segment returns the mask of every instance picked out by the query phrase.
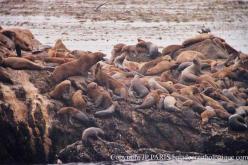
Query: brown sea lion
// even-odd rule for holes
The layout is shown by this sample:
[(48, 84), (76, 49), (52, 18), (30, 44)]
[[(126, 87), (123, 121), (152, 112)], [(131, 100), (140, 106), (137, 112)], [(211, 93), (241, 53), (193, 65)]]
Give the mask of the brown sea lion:
[(187, 50), (182, 52), (177, 56), (176, 61), (176, 62), (180, 64), (180, 63), (187, 62), (192, 62), (193, 59), (198, 58), (202, 60), (203, 59), (205, 59), (205, 56), (201, 53), (197, 51)]
[(0, 33), (0, 45), (2, 45), (9, 49), (10, 50), (15, 50), (15, 44), (11, 39), (4, 35), (5, 34)]
[(57, 113), (57, 115), (64, 116), (66, 116), (68, 119), (70, 124), (74, 126), (79, 127), (84, 124), (92, 124), (92, 121), (86, 114), (79, 110), (73, 107), (64, 107), (60, 109)]
[(161, 74), (161, 73), (170, 69), (175, 65), (175, 61), (170, 61), (164, 60), (158, 63), (158, 64), (151, 68), (147, 70), (148, 71), (144, 74), (147, 75), (156, 75)]
[(181, 45), (170, 45), (168, 46), (164, 48), (163, 47), (162, 54), (163, 56), (168, 55), (172, 57), (173, 60), (174, 58), (174, 53), (179, 50), (183, 48), (183, 46)]
[(102, 66), (98, 63), (95, 69), (95, 79), (99, 84), (104, 86), (108, 89), (114, 90), (113, 91), (115, 95), (116, 93), (116, 95), (121, 97), (123, 99), (127, 100), (128, 96), (128, 91), (125, 85), (123, 84), (119, 81), (114, 79), (110, 76), (104, 72), (102, 71), (101, 67)]
[(214, 38), (214, 35), (207, 33), (202, 33), (204, 34), (195, 35), (197, 36), (188, 39), (183, 42), (182, 45), (185, 47), (189, 46), (195, 43), (200, 42), (207, 39), (211, 39)]
[(81, 90), (77, 90), (72, 96), (72, 105), (77, 108), (80, 109), (85, 109), (86, 107), (87, 102), (86, 98), (83, 94)]
[(160, 98), (160, 93), (162, 93), (158, 90), (152, 90), (145, 98), (141, 105), (139, 105), (135, 106), (135, 109), (142, 109), (149, 108), (155, 105), (156, 106), (158, 106)]
[(97, 107), (102, 106), (100, 107), (106, 108), (110, 106), (113, 102), (111, 97), (108, 91), (107, 91), (102, 87), (97, 85), (97, 83), (93, 82), (92, 82), (87, 85), (88, 93), (89, 97), (93, 100), (96, 106)]
[(102, 139), (98, 136), (102, 136), (106, 133), (100, 128), (94, 127), (90, 127), (86, 129), (85, 129), (82, 134), (82, 142), (88, 142), (90, 138), (98, 138)]
[(131, 80), (131, 84), (129, 88), (130, 93), (132, 91), (134, 91), (136, 95), (136, 96), (142, 98), (146, 96), (149, 92), (148, 88), (146, 87), (144, 83), (139, 77), (139, 75), (135, 75), (133, 79)]
[(31, 51), (33, 48), (33, 43), (34, 37), (30, 30), (21, 28), (8, 28), (3, 30), (0, 32), (9, 38), (14, 42), (16, 47), (18, 47), (23, 50), (27, 51)]
[(74, 58), (74, 57), (71, 53), (66, 47), (63, 43), (61, 39), (58, 39), (55, 43), (54, 48), (53, 46), (50, 50), (49, 48), (48, 55), (51, 57), (65, 57)]
[(31, 70), (49, 70), (53, 69), (53, 67), (45, 66), (40, 65), (24, 58), (15, 57), (11, 57), (3, 58), (0, 57), (1, 58), (0, 61), (0, 65), (4, 67), (8, 67), (19, 70), (26, 70), (24, 69)]
[(148, 81), (148, 85), (150, 89), (150, 90), (154, 90), (158, 89), (163, 92), (165, 93), (169, 93), (169, 91), (161, 85), (154, 79), (156, 78), (150, 78)]
[(215, 116), (216, 116), (216, 112), (215, 111), (212, 107), (208, 106), (206, 106), (206, 110), (205, 111), (201, 113), (201, 124), (204, 125), (209, 121), (209, 119)]
[(69, 62), (56, 67), (51, 76), (52, 80), (56, 83), (61, 81), (71, 76), (82, 75), (87, 75), (90, 68), (99, 61), (102, 60), (104, 60), (104, 58), (106, 55), (100, 52), (97, 52), (82, 56), (78, 59), (74, 61)]
[(210, 97), (203, 94), (201, 94), (205, 102), (205, 105), (207, 105), (211, 107), (215, 110), (217, 116), (223, 119), (228, 119), (228, 118), (230, 115), (219, 102), (211, 98)]
[(57, 99), (67, 99), (69, 98), (68, 93), (69, 95), (71, 87), (71, 82), (69, 80), (65, 80), (63, 81), (55, 86), (55, 87), (49, 94), (52, 98)]

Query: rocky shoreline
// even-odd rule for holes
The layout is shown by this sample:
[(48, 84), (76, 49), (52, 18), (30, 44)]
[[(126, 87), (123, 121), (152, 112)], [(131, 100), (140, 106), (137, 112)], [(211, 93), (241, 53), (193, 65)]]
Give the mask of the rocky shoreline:
[[(48, 47), (41, 44), (29, 30), (19, 28), (1, 28), (0, 43), (0, 55), (1, 59), (0, 70), (0, 157), (1, 163), (56, 163), (58, 159), (64, 163), (75, 162), (88, 162), (111, 161), (111, 155), (156, 154), (163, 154), (178, 151), (182, 152), (223, 155), (248, 155), (247, 113), (248, 115), (247, 96), (248, 77), (247, 68), (247, 55), (234, 49), (223, 39), (208, 33), (204, 33), (186, 40), (182, 44), (165, 46), (162, 52), (158, 52), (156, 46), (148, 41), (140, 40), (132, 45), (118, 44), (113, 47), (112, 56), (112, 61), (95, 60), (87, 69), (81, 66), (89, 65), (88, 59), (97, 56), (106, 56), (102, 53), (79, 50), (72, 51), (65, 46), (61, 40), (57, 41), (53, 47)], [(100, 94), (105, 93), (103, 99), (110, 97), (110, 104), (119, 103), (107, 116), (99, 116), (95, 113), (105, 110), (111, 106), (98, 105), (94, 97), (99, 98), (89, 93), (90, 85), (94, 81), (101, 90)], [(139, 98), (139, 90), (135, 92), (135, 87), (128, 91), (128, 98), (123, 97), (115, 90), (120, 88), (125, 90), (131, 87), (135, 74), (149, 93)], [(200, 61), (200, 73), (193, 73), (192, 83), (182, 79), (182, 75), (186, 69), (194, 65), (194, 59)], [(69, 63), (72, 68), (81, 67), (81, 74), (74, 72), (70, 75), (66, 75), (68, 67), (58, 74), (65, 76), (55, 84), (56, 70)], [(82, 140), (82, 133), (89, 127), (99, 127), (104, 133), (100, 136), (94, 134), (87, 136), (86, 141)], [(176, 102), (171, 109), (164, 99), (169, 96)], [(140, 105), (150, 101), (151, 99), (153, 104), (138, 108)], [(154, 92), (154, 98), (148, 94)], [(155, 104), (162, 100), (162, 104)], [(169, 100), (170, 105), (174, 101)]]

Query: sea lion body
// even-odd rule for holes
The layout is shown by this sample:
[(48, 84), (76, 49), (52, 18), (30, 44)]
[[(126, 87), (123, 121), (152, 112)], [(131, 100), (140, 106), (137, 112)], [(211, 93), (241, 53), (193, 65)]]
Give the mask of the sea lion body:
[(194, 82), (198, 82), (198, 76), (200, 75), (201, 71), (201, 65), (199, 60), (195, 59), (194, 59), (192, 64), (183, 70), (180, 77), (180, 81), (184, 84), (188, 84)]
[(63, 81), (55, 86), (55, 87), (49, 94), (52, 98), (57, 99), (66, 98), (70, 97), (67, 95), (70, 93), (71, 83), (69, 80), (65, 80)]
[(233, 114), (235, 115), (231, 115), (228, 119), (229, 128), (232, 130), (237, 131), (243, 131), (247, 130), (248, 127), (246, 123), (245, 122), (244, 118), (240, 115), (238, 114)]
[(87, 103), (86, 99), (81, 90), (77, 90), (73, 95), (72, 98), (72, 102), (73, 106), (79, 109), (83, 109), (85, 108)]
[(115, 112), (116, 109), (118, 105), (118, 102), (113, 102), (113, 104), (109, 107), (107, 109), (99, 111), (94, 114), (96, 117), (105, 117), (112, 116)]
[(140, 80), (138, 75), (134, 75), (136, 76), (131, 80), (131, 84), (129, 90), (132, 90), (136, 93), (137, 97), (141, 97), (142, 98), (146, 96), (149, 92), (148, 88), (146, 87), (142, 81), (143, 80)]
[(52, 67), (50, 67), (42, 66), (31, 61), (24, 58), (16, 57), (6, 57), (8, 58), (4, 58), (3, 61), (2, 65), (5, 67), (8, 67), (19, 70), (19, 69), (21, 70), (25, 69), (30, 70), (39, 70), (52, 69)]
[(91, 127), (86, 129), (85, 129), (82, 134), (82, 142), (86, 142), (90, 139), (89, 138), (95, 137), (96, 138), (100, 138), (98, 137), (105, 134), (103, 130), (100, 128), (95, 127)]
[(201, 124), (204, 125), (209, 121), (209, 119), (215, 116), (216, 116), (216, 112), (215, 111), (212, 107), (208, 106), (206, 106), (206, 110), (205, 111), (201, 113), (201, 120), (202, 118)]
[(121, 97), (123, 99), (127, 100), (128, 96), (128, 91), (125, 85), (123, 84), (119, 81), (115, 79), (113, 79), (113, 78), (102, 71), (101, 66), (100, 64), (97, 64), (95, 71), (95, 78), (96, 80), (99, 84), (104, 86), (109, 89), (113, 90), (114, 94), (116, 94), (116, 95)]
[(51, 78), (52, 78), (54, 82), (58, 82), (63, 80), (71, 76), (82, 75), (87, 75), (89, 69), (96, 63), (101, 60), (104, 60), (105, 54), (98, 52), (94, 53), (93, 53), (83, 56), (82, 56), (78, 59), (77, 60), (66, 63), (63, 64), (55, 68), (55, 69), (52, 74)]
[(103, 87), (99, 86), (94, 82), (92, 82), (87, 85), (88, 93), (89, 97), (93, 99), (94, 102), (97, 107), (101, 106), (101, 107), (105, 108), (109, 107), (112, 103), (113, 102), (111, 97), (108, 91), (106, 91)]
[(159, 90), (154, 90), (150, 92), (145, 98), (141, 105), (138, 105), (134, 108), (137, 109), (143, 109), (152, 107), (154, 105), (158, 104), (160, 99), (160, 97), (158, 91)]
[(79, 110), (73, 107), (64, 107), (60, 109), (57, 113), (59, 115), (64, 115), (68, 116), (69, 120), (70, 123), (75, 126), (79, 123), (80, 124), (90, 124), (91, 120), (90, 119), (86, 114)]
[(197, 51), (187, 50), (188, 51), (184, 51), (179, 54), (176, 59), (176, 62), (180, 64), (184, 62), (192, 62), (193, 59), (197, 58), (201, 59), (205, 59), (205, 56), (201, 53)]

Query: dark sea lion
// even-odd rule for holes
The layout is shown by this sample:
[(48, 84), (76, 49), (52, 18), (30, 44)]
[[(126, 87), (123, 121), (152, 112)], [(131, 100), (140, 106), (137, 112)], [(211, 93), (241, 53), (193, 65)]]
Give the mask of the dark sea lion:
[(0, 67), (0, 81), (6, 83), (13, 84), (13, 81), (11, 80), (11, 76), (5, 71), (3, 67)]
[(113, 104), (109, 107), (107, 109), (99, 111), (94, 114), (94, 116), (99, 117), (107, 117), (112, 116), (115, 112), (115, 111), (118, 106), (118, 102), (113, 102)]
[(57, 115), (63, 115), (67, 116), (71, 125), (75, 126), (79, 126), (83, 124), (91, 124), (92, 122), (92, 121), (86, 114), (79, 110), (73, 107), (64, 107), (60, 109), (57, 113)]
[(99, 136), (101, 136), (105, 134), (105, 132), (100, 128), (95, 127), (91, 127), (86, 129), (85, 129), (82, 134), (82, 139), (81, 137), (82, 142), (88, 142), (90, 138), (99, 138)]
[(240, 115), (238, 114), (233, 114), (235, 115), (231, 115), (228, 120), (229, 127), (231, 130), (238, 131), (243, 131), (247, 130), (248, 127), (246, 123), (245, 122), (244, 118)]
[(135, 92), (137, 97), (141, 97), (142, 98), (146, 96), (149, 92), (149, 90), (148, 89), (142, 81), (142, 80), (139, 79), (139, 75), (135, 75), (133, 79), (131, 80), (131, 84), (129, 88), (129, 91), (133, 91)]

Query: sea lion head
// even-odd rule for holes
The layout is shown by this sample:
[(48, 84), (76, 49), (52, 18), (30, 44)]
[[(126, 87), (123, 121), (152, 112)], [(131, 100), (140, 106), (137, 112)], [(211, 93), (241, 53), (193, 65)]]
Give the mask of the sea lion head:
[(87, 88), (90, 89), (96, 89), (97, 87), (97, 83), (93, 82), (92, 82), (88, 84)]
[(96, 53), (92, 53), (91, 56), (93, 56), (96, 61), (106, 61), (105, 56), (106, 58), (106, 54), (105, 54), (101, 52), (94, 52)]

